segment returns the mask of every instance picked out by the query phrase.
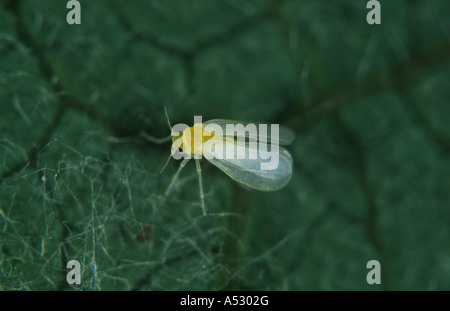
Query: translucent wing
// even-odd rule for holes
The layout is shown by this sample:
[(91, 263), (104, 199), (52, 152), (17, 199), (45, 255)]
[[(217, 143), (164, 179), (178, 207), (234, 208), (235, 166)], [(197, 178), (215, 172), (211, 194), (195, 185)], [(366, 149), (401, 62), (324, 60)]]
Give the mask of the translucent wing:
[[(261, 123), (256, 123), (235, 121), (231, 120), (219, 119), (213, 119), (203, 123), (204, 126), (214, 124), (218, 125), (221, 129), (224, 136), (233, 138), (238, 137), (242, 137), (257, 141), (263, 139), (268, 143), (275, 143), (283, 145), (288, 145), (292, 143), (295, 137), (294, 133), (286, 127), (279, 126), (279, 138), (272, 136), (268, 129), (265, 133), (259, 130)], [(235, 127), (236, 131), (232, 133), (228, 132), (227, 134), (226, 125), (230, 125), (235, 126), (239, 124), (243, 124), (244, 128), (236, 128)], [(248, 129), (252, 129), (251, 128), (253, 124), (258, 129), (257, 133), (249, 133)], [(266, 128), (270, 129), (269, 124)]]
[[(292, 174), (292, 158), (289, 152), (282, 147), (278, 147), (278, 150), (267, 150), (262, 146), (255, 146), (250, 143), (240, 144), (232, 139), (215, 136), (207, 142), (215, 147), (211, 148), (203, 143), (203, 155), (213, 164), (224, 172), (233, 179), (242, 184), (255, 189), (263, 191), (273, 191), (283, 188), (289, 181)], [(221, 157), (217, 155), (224, 155)]]

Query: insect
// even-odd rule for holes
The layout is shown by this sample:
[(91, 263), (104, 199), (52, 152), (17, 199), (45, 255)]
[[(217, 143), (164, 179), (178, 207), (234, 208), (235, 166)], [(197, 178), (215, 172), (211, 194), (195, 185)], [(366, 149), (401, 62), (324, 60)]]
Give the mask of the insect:
[[(183, 130), (176, 130), (171, 125), (166, 111), (165, 110), (168, 123), (171, 130), (171, 136), (164, 138), (155, 138), (144, 133), (140, 134), (146, 139), (155, 143), (167, 142), (172, 139), (171, 154), (161, 172), (165, 169), (171, 157), (184, 157), (179, 167), (166, 190), (163, 196), (168, 197), (181, 171), (192, 157), (195, 161), (198, 176), (202, 213), (206, 215), (206, 207), (205, 203), (200, 158), (204, 157), (215, 166), (241, 185), (262, 191), (274, 191), (282, 188), (291, 180), (293, 161), (289, 152), (285, 148), (278, 146), (290, 144), (294, 138), (293, 132), (286, 128), (279, 127), (276, 135), (252, 131), (260, 124), (245, 123), (228, 120), (216, 119), (201, 123), (196, 123), (191, 127), (185, 126)], [(267, 159), (276, 156), (276, 165), (268, 168), (269, 165)], [(229, 126), (241, 129), (233, 132), (227, 131)], [(271, 143), (272, 149), (268, 151), (269, 139)]]

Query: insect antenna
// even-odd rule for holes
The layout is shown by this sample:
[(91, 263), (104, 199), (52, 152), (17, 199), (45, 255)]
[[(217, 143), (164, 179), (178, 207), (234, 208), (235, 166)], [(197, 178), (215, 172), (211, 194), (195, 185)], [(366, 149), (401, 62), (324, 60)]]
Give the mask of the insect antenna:
[[(168, 137), (159, 138), (149, 135), (143, 131), (141, 131), (139, 135), (146, 140), (152, 143), (159, 144), (165, 143), (171, 140), (172, 136), (172, 135), (166, 136)], [(172, 126), (171, 126), (167, 110), (166, 106), (164, 106), (164, 109), (168, 124), (171, 131), (172, 131)]]
[(168, 114), (166, 106), (164, 106), (164, 109), (168, 124), (170, 129), (172, 130), (172, 128)]

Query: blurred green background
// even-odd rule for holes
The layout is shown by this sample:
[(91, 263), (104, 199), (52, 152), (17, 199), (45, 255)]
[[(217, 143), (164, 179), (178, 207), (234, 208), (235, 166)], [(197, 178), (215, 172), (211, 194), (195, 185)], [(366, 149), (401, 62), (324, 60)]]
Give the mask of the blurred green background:
[[(66, 24), (66, 1), (44, 0), (0, 0), (0, 290), (71, 290), (450, 290), (450, 159), (450, 2), (445, 0), (418, 1), (381, 1), (381, 25), (367, 25), (367, 1), (251, 0), (81, 1), (81, 25)], [(140, 138), (141, 131), (160, 137), (169, 135), (164, 105), (172, 122), (192, 124), (194, 115), (201, 115), (204, 120), (218, 118), (275, 123), (290, 127), (297, 134), (294, 144), (288, 147), (294, 158), (294, 173), (289, 185), (280, 191), (267, 193), (243, 189), (210, 163), (201, 161), (209, 216), (202, 217), (195, 164), (189, 163), (181, 174), (171, 196), (165, 200), (162, 195), (179, 164), (173, 160), (161, 176), (159, 172), (170, 152), (170, 144), (154, 145)], [(66, 263), (75, 258), (82, 266), (81, 285), (68, 286)], [(366, 263), (373, 258), (381, 263), (381, 285), (368, 285)]]

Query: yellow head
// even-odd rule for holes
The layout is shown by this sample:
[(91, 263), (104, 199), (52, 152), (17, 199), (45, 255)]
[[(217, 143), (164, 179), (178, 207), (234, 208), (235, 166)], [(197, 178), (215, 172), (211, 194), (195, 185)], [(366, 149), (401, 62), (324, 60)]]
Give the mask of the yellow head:
[(193, 126), (185, 129), (185, 130), (172, 138), (172, 150), (176, 150), (181, 151), (185, 153), (195, 155), (193, 154), (202, 155), (202, 145), (214, 136), (212, 132), (205, 130), (201, 123), (198, 123)]

